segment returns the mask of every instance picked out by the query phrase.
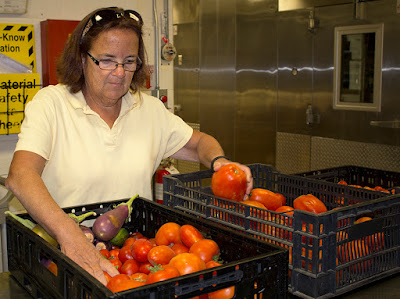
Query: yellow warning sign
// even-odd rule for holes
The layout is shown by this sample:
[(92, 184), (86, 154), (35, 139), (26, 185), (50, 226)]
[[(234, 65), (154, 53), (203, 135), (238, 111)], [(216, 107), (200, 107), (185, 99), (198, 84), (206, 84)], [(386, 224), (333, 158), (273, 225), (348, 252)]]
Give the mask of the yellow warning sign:
[(40, 73), (33, 73), (31, 74), (0, 74), (0, 135), (11, 134), (15, 134), (20, 132), (20, 128), (24, 117), (24, 110), (26, 105), (40, 89)]
[(32, 68), (32, 72), (36, 72), (36, 63), (35, 44), (34, 29), (34, 25), (30, 24), (6, 24), (0, 23), (0, 53), (1, 53), (23, 64)]

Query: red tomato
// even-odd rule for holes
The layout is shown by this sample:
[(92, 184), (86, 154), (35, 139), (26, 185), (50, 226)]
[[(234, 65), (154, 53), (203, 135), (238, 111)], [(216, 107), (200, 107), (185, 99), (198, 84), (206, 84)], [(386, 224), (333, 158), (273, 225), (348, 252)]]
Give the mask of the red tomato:
[(130, 237), (126, 239), (122, 247), (128, 246), (130, 247), (136, 240), (136, 238), (132, 237)]
[(136, 273), (135, 273), (129, 276), (131, 280), (136, 280), (146, 282), (148, 275), (144, 273), (138, 272)]
[(106, 278), (107, 284), (111, 279), (112, 278), (107, 272), (103, 271), (104, 275)]
[(218, 256), (220, 252), (220, 250), (218, 244), (214, 241), (210, 239), (202, 239), (197, 242), (190, 247), (189, 252), (197, 255), (206, 263), (213, 259), (213, 257)]
[(129, 235), (129, 237), (135, 239), (139, 239), (144, 237), (142, 233), (138, 232), (131, 232)]
[(154, 266), (151, 263), (147, 261), (148, 262), (141, 263), (140, 265), (139, 272), (146, 274), (148, 274), (152, 271), (150, 269)]
[(269, 210), (274, 211), (281, 206), (282, 206), (282, 199), (276, 195), (277, 194), (269, 190), (260, 188), (256, 188), (251, 191), (248, 200), (261, 202), (265, 207), (265, 208)]
[(107, 289), (108, 287), (111, 291), (116, 292), (113, 290), (116, 290), (118, 285), (122, 282), (125, 281), (130, 280), (129, 276), (125, 274), (119, 274), (114, 276), (108, 281), (107, 285)]
[[(252, 206), (263, 209), (267, 209), (266, 208), (261, 202), (253, 200), (243, 200), (245, 201), (240, 201), (240, 203)], [(258, 214), (257, 216), (259, 216)]]
[(47, 268), (50, 272), (56, 276), (58, 275), (58, 269), (57, 264), (56, 264), (53, 262), (51, 262)]
[(101, 249), (100, 252), (105, 258), (109, 259), (111, 257), (110, 252), (106, 249)]
[(356, 224), (361, 223), (363, 222), (372, 220), (372, 218), (370, 217), (362, 217), (358, 219), (354, 222)]
[(342, 180), (337, 183), (343, 185), (348, 185), (346, 181)]
[(133, 274), (138, 272), (140, 267), (139, 262), (138, 263), (135, 259), (132, 259), (125, 261), (119, 269), (121, 274), (125, 274), (129, 276)]
[(180, 236), (182, 243), (188, 247), (189, 248), (195, 243), (199, 240), (204, 239), (203, 235), (202, 235), (198, 229), (191, 225), (183, 225), (180, 229)]
[(146, 284), (149, 284), (169, 279), (180, 276), (180, 274), (176, 267), (169, 265), (165, 265), (167, 266), (162, 266), (158, 269), (148, 275), (146, 282)]
[(282, 205), (283, 206), (287, 205), (286, 204), (286, 200), (285, 196), (279, 193), (275, 193), (277, 197), (281, 199)]
[(308, 195), (302, 195), (296, 198), (293, 203), (294, 208), (297, 209), (314, 213), (320, 213), (327, 212), (327, 209), (324, 203), (320, 200), (311, 194), (306, 194)]
[(119, 253), (120, 249), (114, 249), (110, 250), (110, 257), (112, 257), (116, 259), (119, 259)]
[(145, 283), (144, 281), (132, 280), (128, 279), (130, 280), (125, 280), (121, 282), (114, 287), (113, 288), (109, 288), (112, 292), (116, 293), (117, 292), (121, 292), (127, 290), (145, 285)]
[(144, 262), (148, 261), (147, 257), (148, 253), (153, 247), (153, 246), (149, 240), (145, 239), (138, 239), (132, 244), (131, 248), (131, 252), (134, 259), (139, 262)]
[(205, 263), (198, 255), (191, 253), (182, 253), (172, 258), (169, 264), (170, 265), (176, 267), (181, 275), (183, 275), (199, 271), (206, 269)]
[[(283, 213), (284, 215), (288, 215), (293, 216), (294, 214), (294, 208), (289, 206), (280, 206), (275, 212), (279, 213)], [(288, 219), (288, 218), (283, 216), (277, 215), (277, 219), (279, 219), (281, 220), (280, 223), (283, 224), (283, 221), (285, 225), (292, 225), (292, 219)]]
[(114, 267), (119, 271), (121, 266), (122, 266), (122, 262), (118, 259), (111, 257), (109, 260)]
[(125, 246), (121, 248), (119, 254), (119, 260), (123, 263), (124, 263), (128, 260), (133, 259), (133, 256), (131, 250), (131, 246)]
[(173, 222), (169, 222), (162, 225), (157, 232), (155, 236), (155, 240), (157, 245), (167, 245), (167, 246), (171, 244), (182, 243), (180, 237), (180, 230), (181, 226), (178, 224)]
[(150, 238), (149, 241), (154, 245), (152, 246), (157, 246), (155, 239), (156, 238)]
[(222, 264), (216, 261), (212, 260), (206, 263), (206, 267), (207, 269), (215, 267), (221, 266)]
[(228, 288), (227, 288), (216, 291), (208, 294), (208, 298), (211, 299), (229, 299), (234, 297), (235, 295), (235, 287), (233, 286)]
[(177, 255), (181, 253), (187, 252), (185, 253), (189, 252), (189, 248), (186, 246), (182, 244), (177, 243), (177, 244), (172, 245), (171, 248), (175, 253)]
[[(368, 246), (371, 251), (371, 252), (375, 252), (381, 250), (385, 247), (384, 244), (384, 234), (381, 232), (371, 235), (366, 237), (367, 242)], [(358, 219), (354, 222), (356, 224), (372, 220), (372, 218), (370, 217), (365, 216)]]
[(243, 200), (247, 187), (247, 180), (245, 172), (238, 167), (237, 165), (233, 164), (228, 164), (221, 167), (218, 171), (214, 172), (212, 176), (211, 187), (213, 194), (216, 196), (236, 201), (240, 201)]
[(165, 265), (169, 263), (172, 258), (176, 255), (174, 251), (168, 246), (164, 245), (159, 245), (161, 246), (156, 246), (151, 249), (148, 253), (147, 257), (149, 262), (153, 265)]

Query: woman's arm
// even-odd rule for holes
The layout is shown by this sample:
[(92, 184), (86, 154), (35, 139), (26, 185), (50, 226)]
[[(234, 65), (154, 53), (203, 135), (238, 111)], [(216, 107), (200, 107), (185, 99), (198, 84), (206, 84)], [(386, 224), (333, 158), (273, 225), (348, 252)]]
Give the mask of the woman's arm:
[[(170, 157), (171, 158), (190, 161), (195, 162), (199, 162), (210, 169), (211, 163), (213, 159), (219, 156), (224, 156), (224, 152), (221, 146), (217, 140), (213, 137), (205, 133), (193, 129), (193, 135), (183, 148)], [(247, 179), (247, 183), (246, 198), (248, 194), (249, 194), (253, 187), (253, 180), (250, 169), (246, 166), (236, 162), (232, 162), (224, 158), (221, 158), (216, 160), (213, 166), (213, 170), (217, 171), (224, 165), (231, 163), (238, 165), (246, 174)]]
[(112, 264), (102, 257), (98, 250), (87, 239), (78, 226), (58, 205), (53, 199), (47, 189), (41, 177), (42, 172), (44, 168), (46, 160), (39, 155), (28, 151), (16, 151), (11, 164), (9, 174), (5, 185), (19, 200), (34, 220), (38, 223), (52, 236), (57, 240), (61, 248), (61, 251), (104, 284), (106, 284), (106, 280), (102, 270), (107, 272), (112, 276), (116, 275), (118, 271), (112, 266)]

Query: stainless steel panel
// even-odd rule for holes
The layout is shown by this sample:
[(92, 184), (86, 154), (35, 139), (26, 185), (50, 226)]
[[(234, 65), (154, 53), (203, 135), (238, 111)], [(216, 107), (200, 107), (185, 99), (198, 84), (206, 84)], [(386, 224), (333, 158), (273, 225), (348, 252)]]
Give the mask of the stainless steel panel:
[(279, 11), (287, 11), (292, 10), (303, 9), (312, 7), (329, 6), (342, 4), (347, 3), (354, 3), (354, 0), (278, 0), (278, 3)]
[(201, 0), (173, 0), (173, 23), (176, 24), (190, 23), (194, 23), (198, 22), (199, 18), (199, 1)]
[(276, 110), (277, 94), (276, 89), (277, 79), (277, 55), (276, 40), (277, 36), (276, 13), (276, 1), (265, 1), (253, 3), (249, 1), (241, 0), (237, 2), (236, 55), (236, 93), (235, 150), (235, 159), (244, 163), (254, 163), (275, 164), (276, 134)]
[(199, 123), (199, 94), (200, 90), (199, 85), (199, 24), (197, 19), (197, 22), (180, 24), (177, 24), (177, 35), (174, 36), (174, 42), (178, 55), (182, 55), (182, 62), (180, 66), (175, 60), (174, 69), (174, 99), (175, 105), (179, 105), (181, 109), (176, 111), (176, 114), (183, 118), (186, 122)]
[[(274, 164), (285, 170), (304, 171), (306, 167), (322, 167), (331, 165), (330, 157), (336, 157), (336, 152), (346, 149), (357, 163), (372, 167), (374, 160), (381, 159), (381, 165), (387, 168), (391, 162), (397, 168), (397, 164), (391, 160), (398, 156), (397, 150), (400, 145), (400, 135), (397, 129), (369, 125), (373, 121), (392, 121), (400, 118), (400, 102), (397, 98), (399, 93), (400, 51), (399, 33), (400, 18), (396, 11), (397, 0), (368, 1), (364, 3), (366, 7), (366, 17), (363, 21), (354, 18), (354, 1), (344, 1), (348, 4), (324, 5), (322, 0), (315, 5), (314, 16), (319, 21), (315, 30), (309, 31), (310, 9), (278, 12), (278, 0), (251, 1), (247, 0), (174, 0), (174, 12), (180, 8), (178, 20), (173, 19), (178, 28), (178, 35), (174, 38), (178, 53), (182, 55), (182, 65), (175, 64), (175, 103), (181, 104), (182, 110), (179, 114), (188, 122), (199, 123), (203, 131), (211, 134), (220, 140), (228, 156), (244, 163), (256, 162)], [(382, 93), (382, 113), (332, 110), (334, 27), (339, 26), (384, 22), (384, 31)], [(306, 108), (311, 104), (321, 120), (309, 127), (306, 123)], [(374, 154), (359, 154), (360, 144)], [(336, 142), (344, 147), (338, 151), (332, 144)], [(350, 161), (345, 156), (336, 158), (334, 164), (337, 160)], [(197, 2), (189, 14), (187, 8)]]
[[(398, 92), (397, 84), (393, 82), (398, 78), (399, 69), (395, 66), (399, 65), (400, 59), (397, 54), (400, 50), (400, 44), (395, 35), (399, 33), (400, 20), (395, 12), (396, 1), (383, 1), (367, 2), (367, 21), (361, 21), (353, 19), (353, 5), (346, 5), (317, 9), (315, 13), (321, 24), (315, 36), (314, 59), (314, 106), (320, 114), (320, 124), (313, 126), (312, 135), (363, 142), (396, 145), (400, 145), (399, 134), (392, 130), (371, 126), (370, 122), (374, 120), (393, 120), (399, 117), (400, 107), (400, 102), (395, 99)], [(371, 23), (384, 23), (383, 67), (382, 78), (382, 108), (380, 113), (374, 112), (332, 110), (333, 70), (333, 44), (334, 28), (337, 26), (362, 24), (366, 22)]]
[(308, 11), (292, 11), (279, 14), (277, 43), (278, 49), (278, 106), (277, 110), (278, 118), (277, 128), (279, 132), (288, 132), (300, 134), (311, 134), (310, 128), (306, 124), (306, 110), (309, 104), (312, 104), (313, 98), (313, 54), (314, 34), (308, 31)]
[(199, 117), (202, 131), (210, 134), (219, 140), (227, 155), (234, 158), (234, 149), (235, 141), (234, 137), (235, 117), (235, 112), (236, 108), (235, 103), (235, 46), (236, 10), (231, 0), (202, 0), (200, 6), (200, 63), (199, 86), (200, 90), (199, 101)]

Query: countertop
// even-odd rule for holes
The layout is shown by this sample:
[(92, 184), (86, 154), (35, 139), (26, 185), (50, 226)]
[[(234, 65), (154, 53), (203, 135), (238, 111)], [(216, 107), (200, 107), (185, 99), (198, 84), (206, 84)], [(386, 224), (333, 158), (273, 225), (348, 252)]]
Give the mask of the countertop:
[[(391, 299), (400, 298), (400, 273), (390, 277), (379, 281), (372, 284), (368, 286), (362, 287), (343, 296), (334, 298), (358, 299), (362, 298), (369, 299)], [(0, 273), (0, 299), (18, 299), (31, 298), (30, 294), (23, 289), (15, 279), (7, 272)], [(289, 294), (288, 298), (299, 298), (290, 294)]]

